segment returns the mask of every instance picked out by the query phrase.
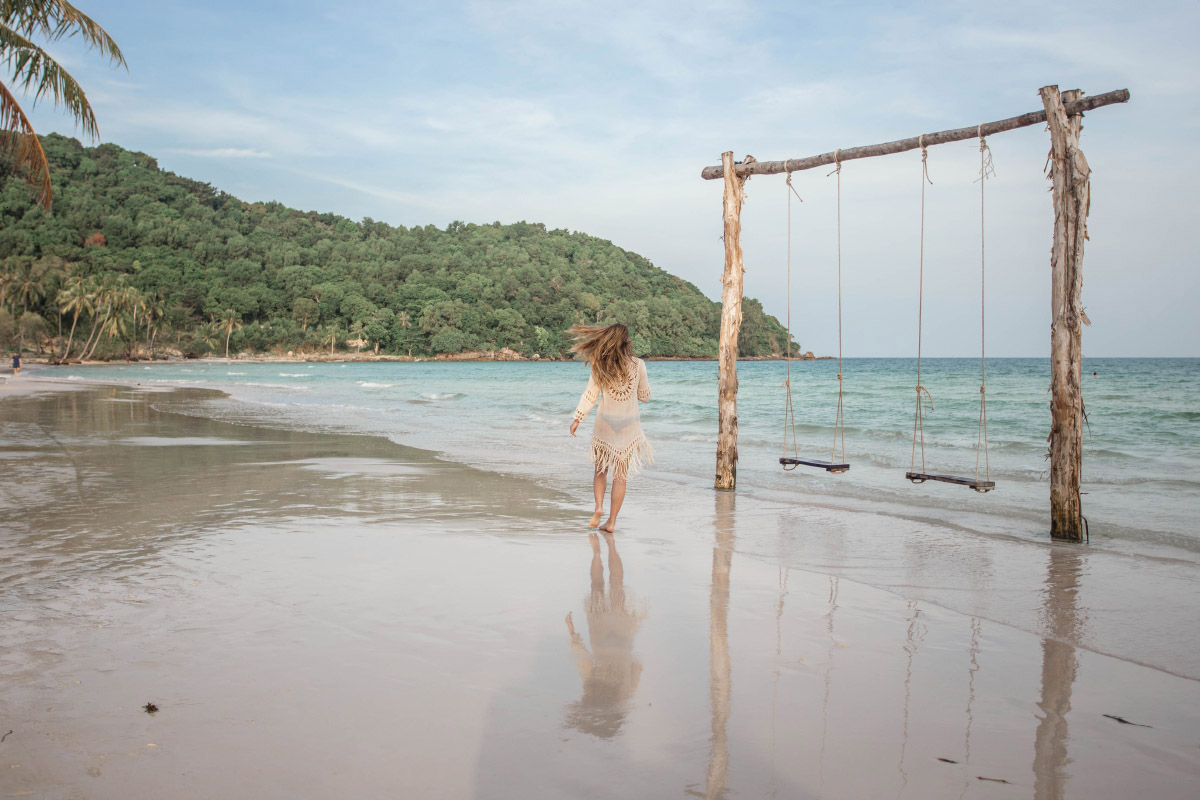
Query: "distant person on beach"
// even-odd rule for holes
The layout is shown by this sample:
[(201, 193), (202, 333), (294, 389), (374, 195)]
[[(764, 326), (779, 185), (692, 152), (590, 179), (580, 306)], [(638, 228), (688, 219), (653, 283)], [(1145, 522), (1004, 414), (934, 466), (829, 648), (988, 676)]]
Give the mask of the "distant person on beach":
[(569, 331), (577, 341), (572, 348), (591, 368), (590, 379), (575, 411), (570, 433), (575, 436), (578, 427), (599, 400), (599, 405), (591, 442), (590, 455), (594, 465), (594, 481), (595, 509), (588, 526), (597, 527), (603, 514), (603, 502), (610, 472), (612, 484), (609, 515), (601, 530), (614, 532), (616, 519), (624, 500), (628, 476), (637, 472), (641, 465), (652, 461), (653, 453), (640, 425), (638, 403), (649, 401), (651, 394), (645, 362), (634, 356), (628, 329), (622, 323), (605, 326), (574, 325)]
[(21, 364), (21, 358), (19, 353), (14, 353), (12, 356), (12, 370), (14, 377), (19, 376), (20, 372)]

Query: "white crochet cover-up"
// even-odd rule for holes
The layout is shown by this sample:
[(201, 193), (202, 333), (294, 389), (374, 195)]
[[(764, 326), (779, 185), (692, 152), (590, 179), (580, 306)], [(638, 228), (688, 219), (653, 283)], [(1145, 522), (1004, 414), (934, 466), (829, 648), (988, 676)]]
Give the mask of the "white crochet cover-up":
[(635, 357), (630, 363), (626, 382), (617, 389), (601, 389), (592, 374), (574, 413), (574, 420), (582, 422), (599, 400), (599, 405), (591, 442), (590, 456), (597, 472), (612, 470), (615, 479), (622, 480), (637, 473), (641, 466), (653, 462), (653, 450), (647, 440), (640, 424), (638, 403), (649, 401), (651, 394), (645, 362)]

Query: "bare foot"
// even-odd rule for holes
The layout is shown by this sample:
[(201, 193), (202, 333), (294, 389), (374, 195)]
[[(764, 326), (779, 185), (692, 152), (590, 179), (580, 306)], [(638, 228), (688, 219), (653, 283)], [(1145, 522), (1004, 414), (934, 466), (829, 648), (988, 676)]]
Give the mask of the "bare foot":
[(615, 520), (609, 519), (604, 525), (600, 527), (600, 530), (610, 534), (614, 532), (615, 528)]
[(588, 523), (588, 527), (595, 528), (599, 525), (600, 519), (603, 514), (603, 512), (600, 508), (593, 513)]

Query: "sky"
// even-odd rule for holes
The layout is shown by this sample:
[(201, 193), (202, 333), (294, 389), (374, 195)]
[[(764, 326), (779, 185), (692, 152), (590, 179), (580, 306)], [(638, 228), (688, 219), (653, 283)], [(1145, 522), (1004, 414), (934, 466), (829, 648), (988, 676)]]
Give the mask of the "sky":
[[(470, 2), (85, 0), (76, 4), (116, 38), (129, 69), (116, 69), (73, 39), (48, 48), (84, 87), (97, 114), (101, 140), (151, 154), (160, 166), (241, 197), (408, 226), (527, 221), (593, 234), (642, 255), (718, 299), (723, 265), (721, 182), (698, 177), (725, 150), (766, 160), (801, 157), (1000, 119), (1042, 108), (1037, 89), (1050, 83), (1095, 94), (1128, 87), (1133, 100), (1087, 114), (1081, 145), (1092, 169), (1092, 204), (1084, 271), (1084, 356), (1200, 356), (1200, 317), (1193, 306), (1200, 287), (1192, 241), (1200, 163), (1194, 144), (1200, 133), (1200, 4), (1180, 2), (937, 3), (845, 2), (482, 0)], [(925, 213), (924, 354), (973, 357), (981, 352), (981, 274), (985, 276), (987, 355), (1044, 356), (1049, 353), (1050, 251), (1053, 217), (1044, 166), (1050, 138), (1042, 125), (991, 137), (995, 177), (987, 182), (981, 227), (978, 142), (931, 147)], [(921, 200), (918, 152), (847, 162), (841, 173), (842, 340), (845, 356), (913, 356), (916, 352)], [(835, 355), (838, 347), (838, 179), (821, 168), (793, 175), (800, 201), (791, 207), (791, 327), (802, 348)], [(743, 221), (745, 292), (788, 321), (788, 196), (783, 176), (757, 176), (747, 182)], [(45, 103), (31, 114), (38, 131), (78, 135), (69, 118)]]

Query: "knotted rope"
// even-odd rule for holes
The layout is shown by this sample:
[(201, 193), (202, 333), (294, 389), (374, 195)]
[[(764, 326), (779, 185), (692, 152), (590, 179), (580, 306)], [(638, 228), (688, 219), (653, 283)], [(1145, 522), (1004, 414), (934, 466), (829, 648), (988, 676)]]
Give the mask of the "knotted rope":
[[(837, 224), (836, 228), (837, 244), (838, 310), (838, 396), (834, 427), (834, 438), (831, 453), (830, 464), (846, 463), (844, 436), (844, 409), (843, 400), (844, 392), (843, 369), (842, 304), (842, 246), (841, 223), (841, 171), (840, 148), (835, 151), (835, 170), (829, 174), (837, 176)], [(842, 457), (840, 461), (836, 457), (840, 440)]]
[[(783, 455), (787, 457), (788, 430), (790, 426), (792, 445), (792, 458), (798, 458), (798, 446), (796, 436), (791, 385), (791, 343), (792, 339), (790, 330), (791, 294), (791, 254), (792, 232), (792, 194), (798, 201), (803, 202), (793, 186), (790, 169), (786, 174), (787, 204), (787, 365), (787, 376), (784, 384), (786, 391), (783, 451)], [(786, 471), (794, 470), (797, 464), (783, 465)]]
[(921, 202), (920, 225), (919, 276), (918, 348), (916, 394), (912, 456), (910, 466), (910, 472), (916, 472), (916, 455), (919, 442), (921, 459), (921, 472), (925, 473), (925, 452), (923, 434), (923, 425), (924, 413), (922, 399), (923, 394), (930, 412), (934, 410), (932, 397), (928, 390), (921, 384), (922, 356), (923, 301), (923, 267), (924, 247), (925, 191), (926, 184), (932, 184), (927, 167), (927, 152), (923, 134), (919, 140), (921, 151)]
[[(978, 128), (980, 159), (980, 171), (978, 181), (980, 185), (981, 237), (981, 368), (980, 407), (977, 440), (976, 480), (979, 480), (981, 453), (984, 466), (984, 480), (990, 480), (990, 459), (988, 449), (986, 405), (986, 397), (985, 294), (986, 243), (985, 238), (985, 185), (987, 178), (996, 176), (990, 150), (982, 133), (982, 124)], [(976, 488), (976, 491), (987, 491)]]

